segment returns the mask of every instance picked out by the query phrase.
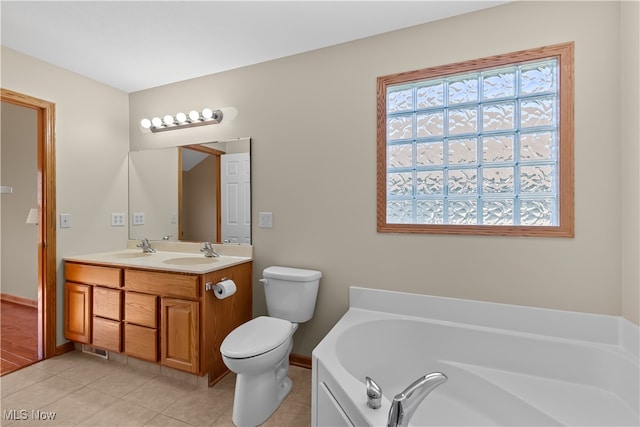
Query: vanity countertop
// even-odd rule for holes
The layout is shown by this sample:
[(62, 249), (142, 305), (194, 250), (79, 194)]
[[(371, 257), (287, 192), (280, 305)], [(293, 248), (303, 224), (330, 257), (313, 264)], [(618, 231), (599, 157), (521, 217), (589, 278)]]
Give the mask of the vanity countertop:
[(141, 249), (135, 247), (137, 241), (129, 241), (126, 249), (89, 254), (85, 254), (63, 257), (66, 262), (79, 262), (122, 267), (128, 267), (198, 274), (203, 274), (252, 261), (253, 257), (253, 247), (248, 245), (213, 245), (214, 249), (220, 256), (219, 258), (207, 258), (199, 250), (202, 244), (175, 242), (152, 242), (152, 247), (156, 249), (156, 253), (143, 253)]

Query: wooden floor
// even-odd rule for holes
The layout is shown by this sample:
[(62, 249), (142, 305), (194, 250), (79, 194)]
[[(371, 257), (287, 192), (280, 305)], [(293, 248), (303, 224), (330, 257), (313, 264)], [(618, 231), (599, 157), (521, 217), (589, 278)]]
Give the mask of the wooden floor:
[(30, 307), (5, 301), (1, 301), (0, 305), (1, 315), (1, 329), (0, 350), (1, 368), (0, 375), (4, 375), (20, 368), (31, 364), (37, 361), (37, 341), (38, 337), (37, 328), (37, 321), (38, 315), (37, 308)]

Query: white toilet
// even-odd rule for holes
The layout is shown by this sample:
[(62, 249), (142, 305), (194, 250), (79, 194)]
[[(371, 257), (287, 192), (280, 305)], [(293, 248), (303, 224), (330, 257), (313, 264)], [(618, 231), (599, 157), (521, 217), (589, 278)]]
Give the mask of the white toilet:
[(306, 322), (313, 316), (321, 272), (312, 270), (273, 266), (265, 269), (261, 281), (265, 287), (266, 302), (269, 316), (261, 316), (244, 323), (234, 330), (223, 340), (220, 349), (224, 363), (229, 369), (237, 374), (233, 410), (233, 423), (239, 427), (254, 427), (266, 421), (278, 407), (291, 390), (292, 382), (288, 376), (289, 358), (293, 343), (293, 335), (299, 323)]

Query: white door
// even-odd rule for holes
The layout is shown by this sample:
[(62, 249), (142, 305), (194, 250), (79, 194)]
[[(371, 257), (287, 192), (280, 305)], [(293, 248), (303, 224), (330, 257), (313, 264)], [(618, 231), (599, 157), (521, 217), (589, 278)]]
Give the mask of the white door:
[(250, 169), (250, 157), (249, 153), (238, 153), (236, 154), (226, 154), (221, 156), (221, 186), (222, 210), (221, 214), (222, 230), (222, 242), (250, 244), (251, 242)]

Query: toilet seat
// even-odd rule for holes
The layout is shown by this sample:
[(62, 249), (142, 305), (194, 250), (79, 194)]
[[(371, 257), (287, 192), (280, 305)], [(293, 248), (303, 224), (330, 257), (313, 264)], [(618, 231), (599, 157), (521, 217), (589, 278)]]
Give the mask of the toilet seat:
[(290, 338), (295, 330), (295, 325), (287, 320), (264, 316), (260, 316), (241, 325), (231, 332), (223, 341), (220, 348), (221, 353), (228, 358), (239, 359), (254, 357), (272, 350), (283, 344), (286, 340)]

